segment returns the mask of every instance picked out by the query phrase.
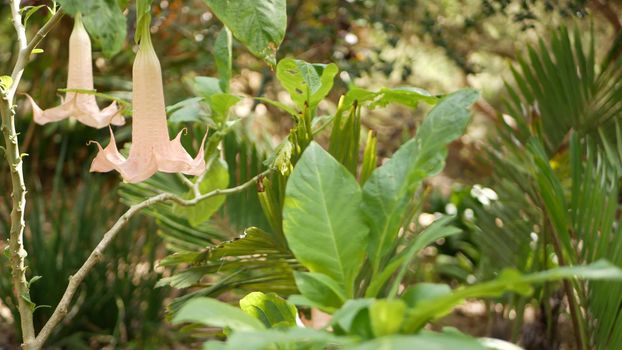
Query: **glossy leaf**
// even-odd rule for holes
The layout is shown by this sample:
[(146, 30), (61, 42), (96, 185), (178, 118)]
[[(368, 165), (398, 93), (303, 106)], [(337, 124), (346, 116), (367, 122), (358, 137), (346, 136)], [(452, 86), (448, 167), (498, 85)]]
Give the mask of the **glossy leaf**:
[(305, 105), (308, 104), (309, 108), (314, 109), (321, 100), (329, 93), (332, 88), (334, 78), (338, 72), (338, 67), (334, 64), (323, 65), (319, 64), (311, 64), (303, 61), (287, 58), (280, 61), (277, 67), (277, 77), (281, 84), (289, 93), (292, 99), (301, 111), (305, 109)]
[(308, 272), (300, 272), (296, 271), (294, 274), (295, 279), (298, 289), (305, 298), (313, 303), (313, 305), (330, 312), (340, 307), (345, 301), (347, 299), (346, 294), (343, 288), (339, 283), (328, 276), (320, 273)]
[(247, 331), (260, 330), (265, 328), (260, 321), (247, 314), (238, 308), (214, 299), (206, 298), (196, 298), (187, 302), (175, 315), (173, 319), (173, 323), (177, 324), (185, 322), (191, 322), (200, 323), (209, 326), (222, 328), (227, 327), (234, 331)]
[(92, 0), (88, 1), (76, 0), (58, 0), (57, 2), (62, 6), (62, 10), (72, 16), (81, 13), (86, 28), (92, 39), (97, 42), (106, 56), (111, 57), (120, 51), (126, 37), (126, 20), (116, 0)]
[(414, 193), (423, 179), (436, 174), (442, 170), (447, 152), (447, 145), (462, 134), (470, 118), (469, 108), (479, 96), (475, 90), (465, 89), (448, 95), (433, 108), (418, 129), (415, 138), (403, 145), (388, 162), (374, 171), (363, 187), (363, 211), (371, 230), (368, 251), (374, 272), (378, 272), (383, 257), (390, 251), (407, 212), (409, 203)]
[(271, 293), (265, 294), (261, 292), (252, 292), (240, 300), (240, 308), (246, 313), (261, 321), (267, 328), (278, 327), (295, 327), (296, 323), (297, 311), (294, 305), (290, 304), (275, 293)]
[(360, 209), (361, 191), (356, 181), (348, 171), (316, 143), (312, 142), (300, 158), (287, 184), (283, 215), (283, 228), (289, 247), (300, 263), (311, 271), (325, 274), (339, 283), (348, 297), (354, 296), (354, 281), (363, 262), (368, 237), (368, 229), (364, 222)]
[(204, 0), (212, 11), (229, 29), (235, 38), (247, 47), (251, 53), (267, 62), (272, 66), (276, 65), (276, 53), (285, 35), (287, 23), (286, 4), (286, 0), (239, 0), (235, 1), (221, 0)]

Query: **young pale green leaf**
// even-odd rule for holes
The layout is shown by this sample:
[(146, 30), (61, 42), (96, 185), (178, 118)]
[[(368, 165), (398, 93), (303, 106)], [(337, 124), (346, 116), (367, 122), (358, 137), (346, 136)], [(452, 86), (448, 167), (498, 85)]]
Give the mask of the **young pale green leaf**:
[[(216, 196), (204, 200), (193, 206), (184, 207), (176, 205), (174, 208), (174, 212), (187, 218), (191, 225), (197, 226), (206, 221), (221, 207), (225, 200), (225, 196)], [(204, 194), (217, 189), (226, 189), (229, 183), (229, 173), (227, 169), (227, 164), (223, 161), (218, 159), (213, 162), (210, 167), (199, 186), (200, 193)], [(194, 192), (191, 191), (185, 196), (190, 197), (194, 196)]]
[(193, 91), (195, 95), (203, 97), (208, 100), (212, 95), (219, 94), (224, 92), (220, 86), (220, 82), (217, 78), (204, 76), (195, 77), (192, 85)]
[(216, 67), (218, 72), (220, 88), (221, 88), (223, 92), (229, 92), (230, 81), (232, 74), (232, 38), (231, 31), (225, 27), (219, 33), (214, 44), (214, 55)]
[(279, 61), (277, 68), (277, 78), (281, 84), (289, 93), (292, 99), (301, 111), (305, 109), (305, 104), (313, 110), (317, 105), (332, 89), (334, 78), (338, 72), (338, 67), (334, 64), (323, 65), (319, 64), (311, 64), (303, 61), (287, 58)]
[(275, 293), (271, 293), (265, 294), (261, 292), (252, 292), (240, 300), (240, 307), (243, 311), (261, 321), (267, 328), (280, 327), (295, 327), (297, 312), (296, 307), (280, 297)]
[(369, 308), (369, 312), (372, 330), (376, 337), (380, 337), (395, 334), (400, 331), (405, 315), (406, 307), (406, 303), (399, 299), (380, 299), (374, 301)]
[(120, 51), (126, 37), (126, 19), (116, 0), (92, 0), (88, 1), (78, 0), (56, 0), (62, 7), (63, 11), (73, 16), (80, 12), (86, 28), (90, 35), (101, 48), (103, 52), (107, 57), (111, 57)]
[(326, 311), (332, 311), (338, 308), (344, 303), (347, 298), (343, 287), (336, 281), (324, 274), (320, 273), (295, 271), (294, 274), (295, 279), (298, 289), (306, 299), (310, 301), (316, 306)]
[(201, 297), (195, 298), (187, 302), (175, 315), (173, 319), (173, 323), (177, 324), (185, 322), (194, 322), (214, 327), (229, 328), (235, 331), (253, 331), (265, 329), (264, 325), (259, 321), (238, 308), (214, 299)]
[(360, 208), (361, 200), (361, 191), (353, 176), (317, 143), (312, 142), (307, 148), (296, 165), (287, 184), (283, 213), (283, 228), (289, 247), (300, 263), (311, 271), (325, 274), (339, 283), (345, 291), (348, 298), (354, 296), (354, 281), (363, 263), (368, 237), (368, 228), (364, 222)]
[(437, 174), (444, 166), (444, 161), (447, 151), (447, 145), (462, 134), (470, 118), (469, 107), (478, 99), (478, 93), (470, 88), (449, 94), (438, 103), (429, 113), (417, 131), (416, 137), (403, 145), (386, 164), (376, 169), (365, 183), (363, 190), (363, 211), (371, 230), (368, 251), (374, 272), (378, 272), (383, 258), (391, 249), (408, 209), (408, 205), (420, 183), (426, 177)]
[(276, 53), (285, 35), (287, 23), (286, 4), (286, 0), (239, 0), (235, 1), (221, 0), (204, 0), (212, 11), (229, 29), (235, 38), (247, 47), (251, 53), (264, 60), (272, 66), (276, 66)]
[(223, 123), (228, 119), (229, 111), (232, 107), (238, 103), (241, 99), (240, 97), (226, 93), (218, 93), (212, 95), (209, 99), (212, 112), (212, 119), (218, 123)]
[(13, 81), (11, 77), (7, 75), (2, 75), (4, 76), (0, 76), (0, 93), (5, 93), (11, 86), (13, 82)]

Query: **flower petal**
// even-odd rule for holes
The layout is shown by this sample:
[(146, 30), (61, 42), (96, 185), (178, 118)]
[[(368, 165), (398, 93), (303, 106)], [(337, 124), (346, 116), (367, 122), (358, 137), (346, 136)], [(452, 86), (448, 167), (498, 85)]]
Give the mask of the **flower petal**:
[(170, 141), (162, 153), (155, 152), (156, 160), (158, 164), (158, 170), (164, 172), (175, 173), (180, 172), (189, 175), (198, 176), (204, 172), (206, 166), (204, 158), (204, 145), (205, 137), (204, 137), (199, 151), (197, 155), (194, 159), (190, 156), (181, 144), (181, 136), (183, 131), (182, 129), (174, 139)]
[(111, 138), (109, 144), (103, 149), (99, 143), (91, 141), (97, 145), (99, 151), (91, 165), (90, 172), (107, 172), (113, 170), (118, 171), (126, 182), (135, 183), (143, 181), (155, 174), (157, 170), (157, 165), (156, 160), (153, 154), (149, 152), (141, 154), (147, 157), (131, 157), (127, 159), (122, 155), (118, 151), (112, 130), (110, 129)]
[(44, 110), (41, 109), (32, 98), (29, 94), (25, 94), (29, 101), (32, 107), (33, 115), (33, 119), (37, 124), (44, 125), (48, 123), (62, 120), (67, 118), (72, 115), (75, 109), (74, 98), (65, 99), (62, 104), (56, 107)]
[(121, 115), (120, 117), (120, 110), (114, 102), (102, 110), (100, 110), (93, 95), (78, 94), (76, 101), (77, 112), (73, 116), (80, 122), (88, 126), (99, 129), (110, 125), (111, 123), (115, 125), (122, 125), (126, 122)]

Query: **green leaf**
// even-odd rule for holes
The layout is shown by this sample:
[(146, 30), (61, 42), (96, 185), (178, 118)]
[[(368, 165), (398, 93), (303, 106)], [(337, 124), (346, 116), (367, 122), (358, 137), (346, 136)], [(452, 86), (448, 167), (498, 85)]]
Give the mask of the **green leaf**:
[(338, 72), (338, 67), (334, 64), (325, 65), (319, 64), (311, 64), (303, 61), (287, 58), (280, 61), (277, 67), (277, 78), (281, 84), (289, 93), (292, 99), (300, 110), (304, 110), (306, 104), (310, 109), (314, 109), (317, 105), (332, 89), (334, 78)]
[(275, 329), (271, 329), (259, 332), (235, 332), (229, 339), (226, 349), (233, 350), (255, 350), (278, 349), (327, 349), (340, 348), (344, 345), (351, 344), (353, 340), (341, 337), (336, 337), (327, 332), (308, 328), (292, 328), (287, 330)]
[(230, 108), (237, 104), (241, 99), (240, 97), (226, 93), (218, 93), (210, 96), (209, 100), (212, 111), (212, 117), (217, 123), (221, 123), (225, 122), (228, 118)]
[(313, 141), (301, 156), (287, 184), (283, 213), (283, 224), (284, 232), (290, 248), (300, 263), (311, 271), (325, 274), (335, 280), (344, 288), (347, 297), (354, 296), (354, 281), (363, 263), (368, 236), (368, 227), (364, 224), (362, 214), (360, 210), (361, 196), (360, 188), (352, 175), (320, 146)]
[(194, 78), (193, 88), (195, 95), (203, 97), (208, 100), (211, 96), (216, 94), (223, 93), (223, 91), (220, 86), (220, 81), (216, 78), (203, 76), (199, 76)]
[(363, 337), (364, 338), (373, 338), (373, 333), (370, 324), (368, 308), (375, 299), (350, 299), (338, 310), (332, 315), (331, 323), (336, 330), (348, 334), (355, 334)]
[(45, 7), (45, 5), (40, 5), (36, 6), (25, 6), (20, 10), (23, 15), (23, 21), (25, 27), (30, 17), (41, 8)]
[(239, 0), (235, 1), (223, 0), (205, 0), (212, 11), (229, 29), (235, 38), (247, 47), (251, 53), (264, 60), (272, 66), (276, 66), (276, 52), (284, 38), (287, 24), (286, 4), (286, 0)]
[(238, 308), (232, 306), (214, 299), (201, 297), (192, 299), (185, 304), (175, 315), (173, 319), (174, 324), (189, 322), (200, 323), (208, 326), (225, 328), (226, 327), (236, 331), (248, 331), (261, 330), (265, 328), (261, 322)]
[[(206, 221), (222, 206), (226, 198), (225, 196), (215, 196), (201, 201), (193, 206), (183, 206), (175, 205), (174, 212), (187, 218), (191, 225), (197, 226)], [(217, 189), (226, 189), (229, 183), (229, 173), (227, 169), (227, 165), (224, 161), (217, 159), (212, 162), (199, 187), (200, 194), (205, 194)], [(194, 198), (194, 192), (190, 190), (186, 197), (190, 198)]]
[(174, 123), (191, 122), (195, 122), (204, 121), (208, 119), (208, 114), (204, 107), (201, 105), (202, 97), (192, 97), (194, 98), (189, 98), (170, 106), (167, 106), (166, 110), (169, 115), (168, 122)]
[(1, 93), (5, 93), (11, 86), (13, 82), (12, 78), (11, 77), (7, 75), (2, 75), (4, 76), (0, 76), (0, 91)]
[(223, 92), (228, 92), (229, 90), (230, 82), (232, 74), (232, 36), (230, 30), (225, 27), (219, 33), (214, 44), (214, 54), (215, 62), (219, 77), (219, 85)]
[(388, 162), (376, 169), (365, 183), (363, 190), (363, 212), (370, 226), (369, 255), (374, 273), (379, 270), (383, 258), (392, 248), (399, 230), (408, 211), (409, 204), (422, 179), (436, 174), (442, 170), (447, 152), (447, 145), (462, 134), (470, 118), (469, 106), (474, 103), (478, 96), (477, 91), (466, 89), (448, 95), (433, 108), (418, 129), (415, 137), (401, 147)]
[(391, 103), (397, 103), (415, 109), (421, 101), (433, 105), (438, 102), (438, 98), (433, 96), (426, 90), (414, 87), (383, 88), (376, 92), (356, 87), (353, 87), (346, 93), (342, 107), (349, 110), (355, 101), (360, 105), (366, 105), (371, 109), (379, 107), (385, 107)]
[(126, 37), (126, 19), (116, 0), (92, 0), (88, 1), (78, 0), (60, 0), (56, 1), (62, 6), (63, 11), (73, 16), (80, 12), (86, 28), (90, 35), (101, 48), (103, 52), (107, 57), (111, 57), (120, 51)]
[(37, 54), (45, 52), (43, 51), (45, 50), (38, 48), (36, 48), (32, 50), (31, 53), (32, 54)]
[(448, 333), (423, 332), (416, 335), (395, 335), (383, 337), (352, 347), (347, 347), (348, 350), (401, 350), (414, 349), (437, 350), (486, 350), (486, 348), (475, 339), (468, 336)]
[(376, 300), (369, 306), (369, 312), (372, 329), (376, 337), (380, 337), (398, 333), (402, 325), (405, 315), (406, 307), (406, 303), (399, 299), (392, 299), (386, 300), (382, 299), (380, 300)]
[(240, 300), (240, 307), (243, 311), (261, 321), (267, 328), (271, 328), (275, 326), (280, 327), (296, 327), (296, 322), (297, 311), (295, 306), (290, 304), (275, 293), (271, 293), (265, 294), (261, 292), (252, 292)]
[(425, 303), (421, 303), (415, 308), (409, 310), (406, 331), (416, 331), (425, 325), (428, 321), (445, 315), (468, 298), (498, 297), (507, 292), (527, 293), (532, 291), (530, 285), (540, 283), (572, 278), (595, 280), (622, 280), (622, 270), (606, 261), (602, 260), (583, 266), (570, 266), (557, 268), (532, 274), (524, 275), (515, 270), (506, 270), (497, 279), (471, 286), (459, 288), (450, 293), (427, 299)]
[(340, 307), (344, 303), (347, 298), (343, 287), (338, 282), (326, 275), (321, 273), (295, 271), (294, 274), (295, 279), (298, 289), (304, 297), (322, 309), (329, 312)]

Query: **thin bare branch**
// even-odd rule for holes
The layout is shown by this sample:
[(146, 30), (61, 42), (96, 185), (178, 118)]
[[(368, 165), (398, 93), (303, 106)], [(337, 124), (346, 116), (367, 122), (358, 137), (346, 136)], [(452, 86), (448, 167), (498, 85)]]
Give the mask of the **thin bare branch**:
[(168, 193), (162, 193), (131, 206), (115, 223), (104, 235), (102, 239), (84, 263), (75, 274), (70, 277), (68, 285), (61, 299), (50, 318), (39, 333), (33, 343), (33, 349), (40, 349), (49, 337), (55, 328), (65, 317), (68, 313), (72, 299), (81, 283), (95, 265), (101, 260), (103, 253), (113, 240), (124, 225), (136, 214), (143, 209), (158, 203), (169, 201), (173, 201), (184, 206), (190, 206), (212, 197), (223, 195), (227, 195), (241, 192), (249, 188), (259, 180), (272, 172), (271, 168), (254, 177), (248, 181), (238, 186), (226, 189), (218, 189), (191, 199), (184, 199), (174, 194)]

